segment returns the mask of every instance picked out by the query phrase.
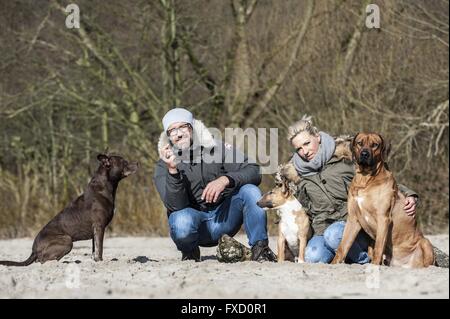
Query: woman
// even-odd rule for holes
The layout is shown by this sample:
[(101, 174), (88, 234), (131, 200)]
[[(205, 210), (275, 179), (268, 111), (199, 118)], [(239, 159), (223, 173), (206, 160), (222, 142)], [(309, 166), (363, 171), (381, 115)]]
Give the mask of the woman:
[[(308, 243), (305, 254), (305, 261), (312, 263), (330, 263), (334, 257), (337, 249), (342, 238), (347, 214), (347, 192), (355, 172), (355, 168), (352, 162), (349, 144), (336, 140), (325, 132), (321, 132), (313, 126), (309, 119), (303, 119), (295, 123), (288, 128), (288, 139), (295, 150), (292, 161), (297, 172), (301, 179), (297, 196), (309, 215), (314, 234)], [(363, 264), (371, 261), (367, 253), (369, 237), (361, 230), (347, 256), (347, 262)], [(406, 196), (405, 207), (405, 213), (414, 216), (418, 195), (414, 192), (399, 184), (400, 191)]]

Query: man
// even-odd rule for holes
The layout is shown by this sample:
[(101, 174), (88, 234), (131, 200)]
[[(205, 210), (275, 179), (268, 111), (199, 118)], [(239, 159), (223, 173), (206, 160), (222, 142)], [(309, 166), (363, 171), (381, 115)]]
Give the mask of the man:
[(182, 108), (173, 108), (162, 119), (164, 130), (161, 135), (158, 145), (160, 159), (157, 163), (154, 175), (154, 181), (168, 214), (171, 237), (182, 254), (182, 260), (191, 260), (200, 261), (200, 246), (208, 247), (217, 245), (218, 241), (223, 234), (234, 236), (243, 224), (252, 250), (252, 261), (276, 261), (276, 257), (268, 245), (266, 212), (255, 204), (262, 195), (257, 185), (261, 182), (260, 168), (257, 164), (249, 163), (248, 158), (231, 146), (213, 138), (208, 129), (187, 110)]

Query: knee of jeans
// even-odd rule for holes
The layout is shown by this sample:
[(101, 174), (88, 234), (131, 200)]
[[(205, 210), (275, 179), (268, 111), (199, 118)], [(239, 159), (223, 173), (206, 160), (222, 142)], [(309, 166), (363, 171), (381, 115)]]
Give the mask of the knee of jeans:
[(345, 222), (340, 221), (332, 224), (325, 230), (324, 234), (324, 238), (325, 242), (330, 249), (336, 250), (338, 247), (342, 239), (343, 233), (345, 226)]
[(325, 244), (323, 236), (313, 236), (308, 243), (305, 252), (305, 261), (309, 263), (328, 263), (333, 256), (332, 252), (328, 250)]
[(305, 261), (308, 263), (326, 263), (330, 262), (328, 261), (330, 253), (323, 245), (319, 245), (313, 244), (314, 245), (309, 245), (306, 247), (305, 254)]
[(195, 230), (194, 229), (194, 221), (191, 210), (188, 208), (178, 211), (172, 212), (169, 217), (169, 222), (171, 237), (176, 241), (181, 241), (188, 240)]
[(244, 184), (239, 190), (239, 194), (246, 198), (248, 198), (252, 199), (256, 203), (261, 197), (262, 196), (261, 191), (256, 185), (250, 184)]

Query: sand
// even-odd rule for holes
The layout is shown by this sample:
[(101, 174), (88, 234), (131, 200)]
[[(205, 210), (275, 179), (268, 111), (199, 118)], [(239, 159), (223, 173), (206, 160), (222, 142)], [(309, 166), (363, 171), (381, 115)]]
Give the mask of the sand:
[[(260, 298), (449, 298), (449, 268), (430, 267), (426, 269), (409, 269), (390, 267), (377, 267), (370, 265), (341, 265), (245, 262), (233, 264), (221, 264), (215, 258), (216, 248), (201, 248), (203, 262), (180, 261), (181, 255), (169, 237), (114, 237), (105, 239), (104, 261), (96, 263), (91, 258), (91, 241), (76, 242), (73, 250), (59, 262), (54, 261), (43, 264), (35, 263), (27, 267), (10, 267), (0, 266), (0, 298)], [(32, 238), (0, 240), (0, 259), (25, 260), (31, 252)], [(447, 253), (449, 252), (449, 235), (427, 236), (436, 246)], [(276, 237), (270, 237), (270, 245), (275, 251)], [(237, 239), (247, 245), (245, 235), (238, 235)]]

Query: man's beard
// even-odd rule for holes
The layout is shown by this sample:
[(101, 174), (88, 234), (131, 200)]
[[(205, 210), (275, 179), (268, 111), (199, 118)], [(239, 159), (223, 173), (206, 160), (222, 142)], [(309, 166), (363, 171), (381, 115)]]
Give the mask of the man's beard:
[(200, 163), (202, 159), (202, 148), (195, 145), (193, 140), (191, 136), (188, 143), (186, 143), (181, 146), (171, 142), (173, 151), (175, 156), (176, 156), (179, 161), (187, 163)]
[(182, 156), (183, 154), (184, 153), (190, 149), (192, 144), (192, 137), (191, 139), (190, 137), (189, 142), (184, 142), (184, 143), (180, 145), (177, 143), (175, 143), (171, 142), (174, 153), (177, 156)]

